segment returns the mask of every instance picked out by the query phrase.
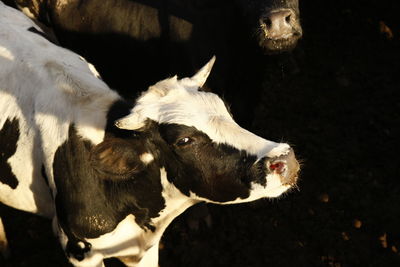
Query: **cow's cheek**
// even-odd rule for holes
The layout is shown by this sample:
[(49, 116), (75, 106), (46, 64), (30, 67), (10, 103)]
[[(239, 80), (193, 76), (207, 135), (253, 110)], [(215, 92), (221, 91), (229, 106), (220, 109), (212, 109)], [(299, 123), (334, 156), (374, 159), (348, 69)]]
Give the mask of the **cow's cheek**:
[(221, 202), (233, 201), (239, 198), (242, 199), (249, 197), (250, 193), (250, 187), (243, 183), (238, 176), (239, 174), (233, 172), (217, 173), (213, 173), (211, 172), (204, 176), (195, 193), (201, 197), (217, 202)]

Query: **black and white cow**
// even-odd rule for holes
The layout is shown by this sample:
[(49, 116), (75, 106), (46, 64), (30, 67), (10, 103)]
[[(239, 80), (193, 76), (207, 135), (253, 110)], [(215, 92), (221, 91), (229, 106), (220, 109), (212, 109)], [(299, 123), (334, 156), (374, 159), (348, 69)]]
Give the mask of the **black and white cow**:
[(266, 71), (272, 69), (279, 75), (282, 71), (280, 60), (270, 54), (284, 54), (294, 48), (302, 35), (298, 0), (55, 0), (51, 1), (41, 0), (15, 0), (19, 8), (31, 17), (49, 25), (53, 28), (60, 44), (82, 55), (95, 65), (105, 81), (122, 95), (130, 97), (133, 89), (142, 89), (153, 83), (176, 73), (187, 76), (194, 74), (213, 54), (219, 58), (206, 85), (212, 92), (223, 94), (232, 106), (232, 111), (239, 122), (250, 125)]
[(0, 201), (14, 208), (42, 215), (52, 219), (54, 228), (70, 262), (75, 266), (103, 266), (103, 258), (118, 257), (129, 266), (154, 267), (158, 265), (158, 245), (163, 232), (173, 219), (189, 207), (202, 201), (224, 204), (240, 203), (267, 197), (276, 197), (295, 186), (299, 169), (294, 153), (288, 144), (272, 142), (257, 136), (237, 125), (218, 95), (201, 90), (214, 63), (214, 58), (192, 77), (179, 79), (175, 76), (158, 82), (140, 95), (134, 102), (124, 100), (101, 80), (94, 67), (77, 54), (53, 44), (43, 37), (39, 28), (20, 12), (0, 4)]

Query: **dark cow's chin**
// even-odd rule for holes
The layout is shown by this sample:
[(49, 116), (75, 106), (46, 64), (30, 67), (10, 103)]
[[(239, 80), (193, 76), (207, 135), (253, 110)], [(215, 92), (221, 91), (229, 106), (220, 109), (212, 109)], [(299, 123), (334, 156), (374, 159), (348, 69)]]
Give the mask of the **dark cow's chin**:
[(272, 40), (274, 39), (266, 39), (260, 42), (260, 47), (265, 55), (271, 55), (283, 53), (292, 51), (296, 46), (299, 38), (295, 36), (292, 36), (291, 38)]

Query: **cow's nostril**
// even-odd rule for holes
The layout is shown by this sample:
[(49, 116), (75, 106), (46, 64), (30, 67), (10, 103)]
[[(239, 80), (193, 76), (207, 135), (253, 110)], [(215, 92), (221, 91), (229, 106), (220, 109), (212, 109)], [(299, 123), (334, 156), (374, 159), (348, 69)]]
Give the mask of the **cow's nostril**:
[(281, 161), (277, 161), (279, 162), (275, 162), (269, 165), (269, 169), (273, 172), (275, 172), (279, 174), (282, 174), (285, 170), (285, 163)]
[(272, 22), (270, 18), (268, 18), (265, 20), (265, 24), (268, 29), (270, 29), (272, 25)]
[(277, 37), (281, 38), (282, 35), (286, 35), (292, 31), (292, 24), (295, 17), (295, 16), (294, 12), (290, 9), (282, 9), (284, 10), (273, 11), (268, 14), (264, 19), (265, 26), (272, 38), (273, 37)]
[(287, 15), (289, 16), (286, 16), (285, 21), (288, 23), (290, 23), (291, 17), (291, 15)]

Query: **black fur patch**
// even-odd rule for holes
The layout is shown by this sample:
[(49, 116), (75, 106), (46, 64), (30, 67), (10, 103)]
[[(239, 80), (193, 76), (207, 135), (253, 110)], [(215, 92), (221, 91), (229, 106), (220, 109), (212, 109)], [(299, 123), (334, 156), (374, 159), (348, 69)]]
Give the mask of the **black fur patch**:
[(14, 155), (17, 149), (17, 143), (19, 139), (20, 133), (19, 127), (19, 123), (18, 119), (11, 120), (7, 119), (3, 126), (3, 127), (0, 131), (0, 182), (9, 186), (13, 189), (17, 187), (19, 183), (17, 179), (13, 173), (11, 168), (8, 162), (7, 163), (8, 159)]
[(49, 185), (49, 182), (48, 177), (46, 173), (45, 167), (42, 163), (41, 172), (42, 176), (47, 186)]
[[(250, 193), (250, 183), (255, 182), (266, 185), (265, 171), (260, 169), (258, 165), (253, 165), (258, 157), (224, 144), (215, 144), (207, 135), (193, 127), (174, 124), (164, 124), (159, 126), (161, 135), (164, 138), (172, 152), (161, 154), (169, 156), (164, 161), (168, 175), (168, 179), (176, 185), (184, 194), (188, 195), (192, 192), (201, 197), (214, 201), (223, 202), (230, 201), (240, 198), (247, 198)], [(187, 144), (182, 145), (179, 141), (186, 137), (192, 140)]]
[(51, 38), (46, 34), (44, 32), (40, 31), (34, 27), (29, 27), (31, 28), (26, 29), (30, 32), (37, 34), (41, 36), (50, 42), (54, 44), (55, 44)]
[(61, 224), (64, 230), (70, 230), (76, 238), (94, 238), (114, 230), (118, 223), (130, 214), (134, 214), (137, 222), (141, 227), (151, 228), (150, 219), (157, 216), (159, 211), (165, 206), (161, 194), (161, 185), (159, 177), (159, 169), (148, 165), (145, 173), (141, 173), (134, 177), (120, 180), (108, 179), (91, 166), (90, 155), (93, 146), (88, 142), (78, 137), (72, 125), (69, 132), (69, 140), (59, 147), (55, 155), (53, 167), (57, 189), (56, 202), (57, 213)]

